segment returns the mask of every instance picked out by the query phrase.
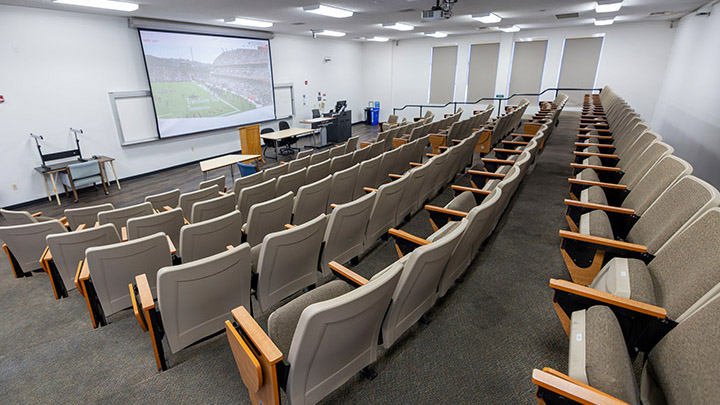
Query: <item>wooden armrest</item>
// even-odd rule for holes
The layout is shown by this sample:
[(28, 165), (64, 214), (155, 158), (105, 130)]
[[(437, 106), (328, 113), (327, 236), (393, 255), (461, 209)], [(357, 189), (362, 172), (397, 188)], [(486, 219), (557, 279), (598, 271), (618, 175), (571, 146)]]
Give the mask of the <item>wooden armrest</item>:
[[(89, 271), (89, 267), (86, 260), (81, 260), (78, 265), (78, 268), (76, 274), (76, 282), (79, 282), (89, 280), (90, 275)], [(83, 290), (83, 295), (85, 295), (84, 290), (80, 289), (82, 292)]]
[(163, 211), (169, 211), (173, 209), (172, 207), (168, 206), (163, 206)]
[(377, 192), (377, 189), (368, 187), (363, 187), (363, 189), (364, 191), (369, 193), (372, 192)]
[(454, 190), (463, 192), (465, 191), (469, 191), (473, 193), (486, 195), (490, 194), (490, 191), (480, 189), (476, 188), (463, 186), (455, 185), (451, 185), (451, 189)]
[(486, 158), (482, 158), (481, 161), (488, 163), (494, 163), (500, 165), (514, 165), (516, 161), (506, 160), (496, 159)]
[(359, 287), (364, 285), (368, 283), (368, 280), (349, 269), (339, 263), (335, 261), (329, 262), (329, 266), (333, 273), (339, 278), (355, 287)]
[(431, 158), (435, 156), (437, 156), (437, 154), (429, 153), (427, 153), (426, 156), (430, 158)]
[(450, 215), (460, 217), (466, 217), (468, 213), (461, 211), (448, 209), (441, 207), (430, 205), (425, 205), (424, 208), (429, 211), (433, 211)]
[(226, 248), (227, 251), (231, 250), (235, 247), (232, 245), (227, 245)]
[(468, 173), (472, 175), (478, 175), (488, 177), (503, 178), (507, 175), (501, 173), (497, 173), (485, 171), (469, 170), (468, 169)]
[(452, 139), (451, 142), (458, 144), (462, 142), (462, 140), (458, 139)]
[(647, 247), (642, 245), (626, 242), (590, 235), (563, 230), (559, 230), (559, 237), (595, 244), (641, 253), (647, 253)]
[(498, 148), (494, 148), (493, 151), (502, 153), (515, 154), (519, 154), (523, 152), (521, 150), (517, 150)]
[(67, 225), (68, 221), (67, 222), (67, 218), (68, 217), (64, 216), (60, 218), (59, 219), (59, 220), (62, 224)]
[(46, 246), (40, 259), (41, 262), (47, 262), (51, 260), (53, 260), (53, 258), (48, 246)]
[(521, 141), (512, 141), (504, 140), (500, 142), (504, 144), (515, 145), (523, 146), (529, 144), (529, 142)]
[(604, 154), (600, 153), (584, 152), (574, 151), (573, 154), (577, 156), (596, 156), (601, 158), (605, 158), (618, 159), (618, 156), (614, 154)]
[(438, 135), (445, 135), (448, 131), (449, 133), (449, 129), (440, 129), (438, 132), (441, 134), (435, 134)]
[(94, 225), (94, 227), (99, 227), (100, 225), (99, 221), (96, 221)]
[(575, 163), (571, 163), (570, 166), (573, 168), (583, 169), (587, 168), (595, 170), (599, 170), (615, 172), (620, 172), (622, 168), (616, 167), (601, 166), (595, 165), (587, 165)]
[(121, 239), (124, 243), (125, 242), (128, 240), (127, 227), (123, 226), (122, 228), (121, 226)]
[[(138, 291), (138, 295), (140, 299), (139, 303), (142, 310), (145, 311), (155, 308), (155, 304), (146, 274), (140, 274), (135, 277), (135, 284)], [(131, 296), (135, 296), (132, 293)]]
[(612, 131), (608, 129), (589, 128), (579, 128), (579, 131), (583, 131), (588, 132), (595, 131), (599, 133), (611, 133)]
[(446, 150), (450, 148), (447, 146), (438, 146), (438, 149), (442, 150)]
[(169, 236), (166, 235), (167, 240), (170, 253), (172, 255), (177, 253), (177, 251), (172, 241)]
[(84, 224), (77, 225), (79, 226), (74, 230), (76, 231), (80, 231), (86, 229), (86, 224), (82, 223)]
[(361, 150), (363, 148), (371, 145), (371, 143), (369, 142), (361, 142), (360, 145)]
[(562, 291), (592, 299), (597, 301), (631, 310), (635, 312), (641, 313), (662, 319), (667, 318), (667, 312), (664, 308), (634, 300), (627, 298), (620, 297), (615, 295), (565, 280), (551, 279), (549, 284), (552, 289)]
[(290, 224), (286, 224), (284, 225), (285, 229), (292, 229), (298, 226), (296, 225)]
[(572, 184), (576, 184), (590, 186), (597, 186), (606, 188), (610, 188), (622, 190), (628, 190), (626, 185), (610, 183), (602, 182), (598, 182), (586, 180), (581, 180), (572, 178), (568, 178), (568, 182)]
[(409, 165), (415, 167), (419, 167), (424, 165), (421, 163), (414, 162), (410, 162)]
[(580, 134), (576, 134), (576, 137), (581, 138), (593, 138), (602, 139), (611, 140), (614, 138), (611, 136), (606, 136), (594, 135)]
[(635, 214), (634, 210), (625, 208), (612, 206), (601, 204), (586, 202), (576, 201), (578, 200), (565, 199), (564, 202), (566, 205), (579, 207), (582, 208), (586, 208), (592, 210), (600, 210), (617, 213), (629, 215), (633, 215)]
[(398, 179), (402, 177), (401, 175), (395, 174), (389, 173), (391, 174), (388, 174), (389, 177), (394, 179)]
[(38, 217), (42, 215), (44, 213), (40, 212), (36, 212), (30, 215), (33, 217)]
[(587, 143), (580, 142), (575, 142), (574, 145), (580, 147), (586, 147), (593, 146), (605, 148), (614, 148), (614, 145), (610, 144)]
[(508, 136), (515, 137), (520, 137), (528, 139), (530, 138), (534, 138), (535, 134), (514, 133), (512, 133)]
[(433, 243), (427, 240), (416, 236), (404, 231), (392, 228), (387, 232), (391, 235), (395, 237), (404, 239), (414, 243), (421, 246)]
[(532, 382), (537, 386), (560, 395), (581, 404), (625, 405), (626, 403), (616, 398), (604, 393), (578, 381), (566, 376), (561, 377), (546, 371), (550, 369), (546, 368), (542, 371), (534, 368), (532, 375)]
[(330, 207), (333, 209), (337, 208), (338, 205), (336, 204), (330, 204)]

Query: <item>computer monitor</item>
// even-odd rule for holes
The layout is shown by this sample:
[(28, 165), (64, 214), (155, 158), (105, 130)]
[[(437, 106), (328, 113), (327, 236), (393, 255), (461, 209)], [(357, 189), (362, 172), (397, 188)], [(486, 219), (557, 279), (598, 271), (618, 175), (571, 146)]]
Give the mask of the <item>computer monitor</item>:
[(335, 112), (336, 113), (338, 113), (343, 112), (347, 105), (347, 101), (346, 100), (336, 101)]

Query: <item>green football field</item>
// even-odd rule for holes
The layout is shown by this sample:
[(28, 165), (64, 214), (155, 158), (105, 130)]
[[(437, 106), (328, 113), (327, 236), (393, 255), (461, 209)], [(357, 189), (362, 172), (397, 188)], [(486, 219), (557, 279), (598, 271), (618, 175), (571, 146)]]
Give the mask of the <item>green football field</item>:
[(162, 119), (181, 118), (216, 117), (230, 115), (256, 108), (253, 104), (242, 97), (220, 89), (214, 89), (215, 95), (199, 84), (191, 82), (162, 82), (153, 84), (153, 91), (155, 106), (158, 117)]

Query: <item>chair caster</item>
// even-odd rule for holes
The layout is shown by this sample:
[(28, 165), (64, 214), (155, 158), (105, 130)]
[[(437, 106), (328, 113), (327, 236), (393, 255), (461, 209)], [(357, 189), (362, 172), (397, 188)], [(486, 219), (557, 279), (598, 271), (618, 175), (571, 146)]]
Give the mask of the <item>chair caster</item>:
[(370, 366), (367, 366), (360, 371), (360, 374), (368, 380), (370, 381), (374, 380), (377, 376), (378, 375), (376, 371)]

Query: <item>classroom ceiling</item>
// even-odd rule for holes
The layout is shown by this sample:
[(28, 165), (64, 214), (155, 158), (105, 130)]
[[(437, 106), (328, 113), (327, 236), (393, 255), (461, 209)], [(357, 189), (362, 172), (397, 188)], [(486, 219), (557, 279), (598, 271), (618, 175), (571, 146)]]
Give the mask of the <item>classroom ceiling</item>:
[[(422, 21), (420, 17), (421, 10), (426, 10), (435, 5), (435, 0), (254, 0), (126, 0), (140, 5), (139, 10), (129, 13), (58, 4), (48, 0), (0, 0), (0, 4), (7, 4), (104, 15), (141, 17), (226, 26), (221, 20), (225, 18), (242, 17), (270, 21), (275, 24), (269, 30), (275, 33), (311, 36), (311, 30), (333, 30), (347, 33), (343, 40), (357, 40), (364, 37), (381, 36), (393, 39), (406, 39), (422, 37), (424, 32), (442, 31), (452, 35), (463, 35), (490, 31), (491, 27), (517, 24), (522, 30), (579, 26), (592, 26), (594, 17), (616, 17), (616, 23), (675, 19), (702, 6), (708, 0), (625, 0), (620, 12), (596, 14), (593, 1), (553, 0), (521, 0), (517, 1), (497, 0), (457, 0), (451, 19), (436, 21)], [(302, 6), (322, 4), (350, 10), (355, 13), (352, 17), (339, 19), (304, 12)], [(498, 24), (483, 24), (472, 19), (470, 15), (493, 12), (504, 19)], [(404, 32), (383, 28), (381, 23), (403, 22), (415, 26), (413, 31)], [(557, 19), (556, 14), (579, 13), (575, 18)]]

